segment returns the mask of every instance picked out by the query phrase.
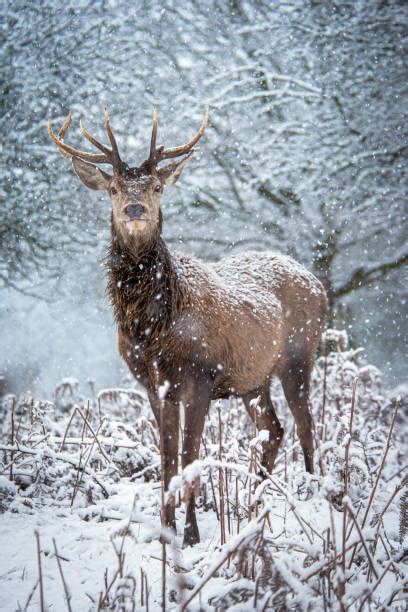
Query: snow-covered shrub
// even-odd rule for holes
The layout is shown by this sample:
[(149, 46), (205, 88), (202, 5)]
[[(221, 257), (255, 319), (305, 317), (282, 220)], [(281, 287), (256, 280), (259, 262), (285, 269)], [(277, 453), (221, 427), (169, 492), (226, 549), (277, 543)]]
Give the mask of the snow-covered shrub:
[[(55, 389), (55, 402), (37, 400), (30, 394), (24, 394), (19, 398), (9, 395), (4, 397), (1, 404), (0, 421), (2, 429), (3, 461), (1, 465), (0, 507), (3, 511), (7, 508), (17, 511), (23, 508), (29, 509), (38, 504), (47, 504), (52, 500), (63, 505), (87, 506), (108, 497), (114, 492), (112, 485), (123, 476), (135, 476), (142, 475), (145, 480), (157, 478), (157, 434), (149, 421), (141, 415), (142, 396), (133, 390), (103, 390), (95, 400), (82, 397), (77, 381), (66, 379)], [(125, 415), (128, 410), (131, 423), (115, 420), (114, 415)], [(140, 410), (134, 410), (137, 402)]]
[(80, 403), (83, 399), (80, 393), (79, 384), (78, 380), (73, 378), (65, 378), (56, 388), (54, 392), (55, 402), (56, 406), (62, 411), (69, 411), (76, 403)]
[[(257, 430), (238, 399), (216, 402), (207, 417), (199, 459), (173, 478), (170, 491), (177, 508), (179, 533), (184, 523), (185, 503), (193, 492), (196, 496), (202, 544), (190, 552), (179, 550), (180, 539), (167, 535), (167, 596), (169, 603), (184, 605), (186, 609), (232, 610), (286, 610), (339, 609), (339, 603), (351, 610), (398, 608), (404, 583), (407, 528), (407, 485), (404, 454), (407, 428), (405, 395), (397, 401), (398, 391), (384, 391), (379, 370), (361, 361), (362, 351), (348, 348), (346, 332), (328, 331), (323, 339), (323, 347), (313, 372), (310, 403), (314, 424), (316, 474), (307, 475), (294, 423), (278, 381), (272, 384), (272, 398), (285, 433), (273, 474), (259, 474), (263, 432)], [(78, 609), (82, 609), (84, 596), (95, 602), (90, 609), (134, 610), (161, 606), (162, 546), (159, 542), (161, 512), (159, 434), (144, 393), (132, 388), (104, 390), (85, 400), (78, 387), (72, 395), (68, 387), (59, 386), (57, 402), (40, 401), (31, 395), (3, 397), (0, 412), (1, 437), (0, 510), (7, 521), (24, 513), (50, 520), (49, 509), (72, 513), (79, 522), (69, 524), (75, 534), (84, 520), (88, 523), (76, 538), (79, 550), (90, 550), (91, 559), (104, 558), (97, 585), (92, 574), (92, 587), (76, 586), (82, 594)], [(103, 535), (95, 539), (85, 532), (100, 524)], [(82, 573), (88, 575), (88, 562), (83, 562)], [(101, 545), (108, 539), (107, 553)]]
[[(196, 569), (202, 580), (192, 593), (205, 592), (212, 610), (237, 609), (336, 609), (343, 588), (345, 604), (356, 610), (363, 603), (390, 602), (395, 584), (401, 588), (402, 568), (387, 569), (390, 554), (401, 559), (401, 544), (406, 532), (406, 499), (397, 495), (404, 490), (403, 470), (404, 462), (402, 443), (407, 424), (383, 388), (379, 369), (361, 362), (361, 350), (348, 349), (347, 333), (328, 330), (323, 339), (323, 350), (316, 362), (312, 380), (311, 405), (315, 429), (315, 476), (306, 475), (293, 420), (278, 382), (272, 385), (273, 400), (285, 433), (273, 474), (260, 484), (256, 477), (261, 451), (262, 432), (256, 432), (243, 407), (233, 400), (227, 408), (220, 403), (208, 418), (201, 460), (173, 481), (173, 496), (195, 485), (201, 475), (201, 487), (219, 518), (221, 547), (204, 558)], [(254, 528), (263, 511), (268, 518), (263, 529), (239, 541), (239, 536), (248, 528)], [(346, 564), (347, 582), (342, 581), (340, 561), (343, 537), (347, 550)], [(373, 594), (373, 585), (386, 569), (390, 574)], [(374, 558), (372, 570), (364, 545)], [(390, 433), (394, 420), (402, 426)]]
[(146, 397), (141, 393), (133, 389), (117, 388), (110, 389), (102, 389), (97, 395), (97, 399), (101, 413), (119, 417), (126, 420), (130, 417), (132, 420), (142, 415), (143, 409), (146, 404)]

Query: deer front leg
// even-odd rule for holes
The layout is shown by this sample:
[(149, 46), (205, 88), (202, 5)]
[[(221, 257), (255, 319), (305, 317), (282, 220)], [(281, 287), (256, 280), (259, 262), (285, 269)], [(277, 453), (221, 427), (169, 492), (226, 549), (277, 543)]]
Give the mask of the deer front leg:
[[(178, 451), (179, 429), (179, 402), (173, 401), (169, 399), (160, 400), (156, 395), (149, 394), (149, 398), (160, 432), (160, 439), (161, 461), (163, 473), (162, 474), (165, 492), (167, 492), (170, 481), (173, 476), (177, 475), (178, 467)], [(166, 503), (165, 510), (165, 524), (176, 532), (175, 508), (173, 499)]]
[[(199, 452), (205, 417), (211, 401), (210, 390), (205, 386), (197, 386), (193, 399), (184, 403), (185, 411), (185, 419), (184, 434), (182, 454), (182, 465), (183, 469), (191, 463), (199, 458)], [(186, 512), (186, 519), (184, 532), (183, 547), (194, 545), (200, 541), (199, 531), (196, 518), (195, 507), (195, 498), (194, 491), (192, 490), (187, 503)]]

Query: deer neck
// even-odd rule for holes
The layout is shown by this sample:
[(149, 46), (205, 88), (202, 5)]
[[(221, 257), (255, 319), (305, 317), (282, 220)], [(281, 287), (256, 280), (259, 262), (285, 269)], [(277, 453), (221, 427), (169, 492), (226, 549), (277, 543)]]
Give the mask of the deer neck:
[(169, 328), (180, 306), (182, 298), (182, 292), (171, 256), (159, 232), (149, 243), (136, 247), (131, 244), (125, 244), (112, 223), (112, 232), (107, 264), (109, 278), (108, 285), (108, 291), (113, 305), (115, 318), (122, 332), (127, 336), (138, 341), (141, 345), (152, 344), (159, 334)]

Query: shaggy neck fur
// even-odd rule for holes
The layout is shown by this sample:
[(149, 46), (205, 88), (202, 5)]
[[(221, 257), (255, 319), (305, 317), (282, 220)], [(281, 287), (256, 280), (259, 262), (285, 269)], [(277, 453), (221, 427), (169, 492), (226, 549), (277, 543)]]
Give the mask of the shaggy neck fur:
[(160, 227), (157, 232), (146, 244), (125, 243), (112, 222), (111, 227), (111, 242), (107, 262), (108, 276), (108, 291), (113, 305), (115, 318), (122, 332), (127, 336), (135, 339), (141, 345), (146, 347), (155, 343), (159, 335), (166, 331), (170, 326), (181, 306), (183, 296), (171, 256), (165, 244), (160, 235)]

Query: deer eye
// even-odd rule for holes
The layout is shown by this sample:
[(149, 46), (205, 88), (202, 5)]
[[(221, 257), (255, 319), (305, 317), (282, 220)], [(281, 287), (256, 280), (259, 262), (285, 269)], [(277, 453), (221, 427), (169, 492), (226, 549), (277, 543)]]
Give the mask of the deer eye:
[(117, 189), (115, 187), (111, 187), (110, 193), (112, 194), (110, 195), (114, 195), (117, 194)]
[(154, 191), (156, 192), (160, 192), (161, 190), (161, 185), (159, 184), (155, 186)]

